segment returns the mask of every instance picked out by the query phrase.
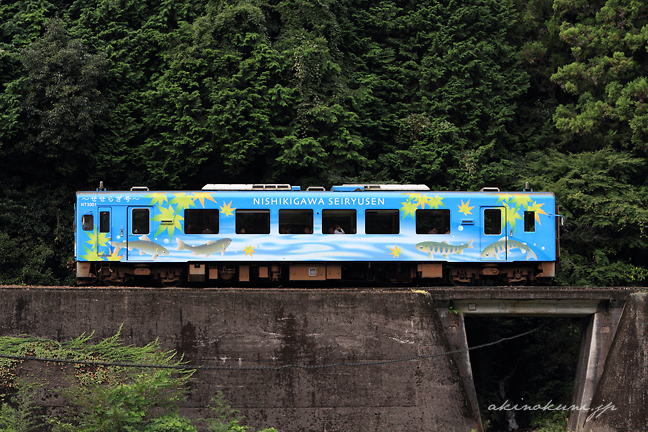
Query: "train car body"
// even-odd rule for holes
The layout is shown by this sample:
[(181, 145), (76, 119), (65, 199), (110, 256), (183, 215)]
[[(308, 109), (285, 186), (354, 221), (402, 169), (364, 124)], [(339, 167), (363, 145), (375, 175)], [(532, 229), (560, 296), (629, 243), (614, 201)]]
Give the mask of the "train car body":
[(216, 285), (236, 282), (327, 281), (358, 280), (394, 282), (409, 282), (429, 278), (446, 278), (453, 284), (468, 284), (485, 279), (500, 279), (507, 284), (521, 284), (531, 281), (551, 281), (559, 248), (556, 204), (553, 193), (526, 190), (522, 192), (500, 192), (496, 188), (475, 192), (436, 192), (419, 185), (347, 185), (303, 191), (288, 185), (208, 185), (200, 191), (150, 191), (145, 188), (134, 188), (129, 191), (90, 191), (76, 193), (75, 250), (78, 284), (122, 284), (133, 280), (149, 278), (164, 285), (174, 285), (193, 282)]

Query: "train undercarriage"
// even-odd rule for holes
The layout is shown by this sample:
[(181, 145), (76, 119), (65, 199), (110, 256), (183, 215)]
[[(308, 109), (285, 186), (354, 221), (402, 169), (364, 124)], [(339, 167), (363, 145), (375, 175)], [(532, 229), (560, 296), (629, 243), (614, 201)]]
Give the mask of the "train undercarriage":
[(305, 282), (342, 286), (347, 284), (370, 283), (374, 285), (449, 285), (463, 286), (478, 285), (510, 285), (549, 284), (555, 275), (555, 262), (457, 264), (453, 263), (431, 262), (391, 263), (387, 262), (307, 263), (256, 263), (252, 264), (200, 262), (178, 263), (141, 263), (129, 264), (110, 262), (76, 262), (78, 285), (92, 285), (121, 286), (125, 285), (190, 286), (248, 286), (252, 284), (266, 286), (288, 286)]

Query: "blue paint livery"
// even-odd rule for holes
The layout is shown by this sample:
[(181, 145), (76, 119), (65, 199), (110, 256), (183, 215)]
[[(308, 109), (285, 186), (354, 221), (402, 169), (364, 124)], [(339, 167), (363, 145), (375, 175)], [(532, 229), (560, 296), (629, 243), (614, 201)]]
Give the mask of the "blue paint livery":
[[(504, 192), (360, 191), (339, 187), (332, 191), (117, 191), (78, 192), (76, 199), (76, 239), (75, 254), (78, 262), (116, 261), (133, 263), (152, 262), (292, 262), (431, 262), (482, 263), (487, 261), (522, 262), (536, 261), (551, 262), (556, 260), (556, 229), (555, 199), (552, 192)], [(185, 212), (189, 209), (218, 209), (218, 234), (185, 234)], [(416, 229), (416, 209), (449, 210), (450, 220), (450, 233), (434, 234), (417, 234)], [(312, 234), (280, 234), (279, 210), (313, 210)], [(399, 234), (365, 234), (366, 210), (398, 210)], [(269, 210), (270, 234), (241, 234), (236, 232), (236, 213), (241, 210)], [(329, 227), (323, 226), (322, 211), (333, 210), (356, 210), (356, 232), (342, 235), (323, 234)], [(501, 231), (490, 234), (484, 230), (485, 211), (499, 209), (502, 216)], [(525, 231), (525, 217), (534, 219), (533, 230)], [(143, 223), (148, 208), (148, 227)], [(416, 246), (431, 241), (424, 249)], [(470, 243), (471, 247), (459, 247)]]

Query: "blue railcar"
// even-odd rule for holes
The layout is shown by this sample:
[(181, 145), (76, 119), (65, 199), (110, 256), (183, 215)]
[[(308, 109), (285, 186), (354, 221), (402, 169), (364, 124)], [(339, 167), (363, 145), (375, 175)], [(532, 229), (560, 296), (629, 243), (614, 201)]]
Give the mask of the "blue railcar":
[(452, 284), (468, 284), (485, 279), (500, 279), (507, 284), (521, 284), (531, 281), (549, 282), (554, 275), (559, 248), (558, 214), (553, 193), (525, 190), (521, 192), (501, 192), (493, 187), (477, 192), (435, 192), (422, 185), (347, 185), (303, 190), (287, 185), (208, 185), (200, 191), (151, 191), (143, 187), (122, 191), (77, 192), (76, 205), (75, 251), (78, 284), (106, 283), (115, 285), (146, 278), (171, 286), (187, 282), (213, 284), (239, 282), (364, 280), (382, 282), (410, 282), (428, 278), (447, 278)]

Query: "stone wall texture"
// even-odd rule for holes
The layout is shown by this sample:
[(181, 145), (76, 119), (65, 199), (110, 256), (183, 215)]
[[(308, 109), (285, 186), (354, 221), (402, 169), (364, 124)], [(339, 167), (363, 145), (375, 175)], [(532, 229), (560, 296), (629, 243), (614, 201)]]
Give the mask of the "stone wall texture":
[[(372, 365), (335, 365), (339, 363), (359, 363), (447, 353), (449, 347), (435, 309), (423, 295), (407, 291), (375, 290), (269, 290), (183, 289), (76, 289), (11, 287), (0, 289), (0, 335), (9, 336), (24, 334), (64, 341), (92, 332), (98, 340), (114, 335), (123, 324), (122, 337), (125, 344), (144, 345), (158, 338), (163, 348), (177, 350), (191, 364), (262, 368), (257, 370), (202, 370), (195, 374), (189, 399), (183, 408), (183, 414), (194, 418), (206, 414), (204, 407), (218, 390), (222, 390), (230, 404), (246, 417), (246, 423), (256, 430), (273, 426), (282, 432), (425, 431), (470, 431), (478, 428), (455, 362), (449, 355)], [(275, 370), (263, 368), (285, 365), (311, 365), (312, 369), (290, 368)], [(637, 361), (646, 366), (645, 356)]]
[(589, 420), (585, 422), (583, 431), (602, 432), (648, 432), (648, 293), (636, 293), (630, 295), (608, 354), (604, 370), (590, 405)]

